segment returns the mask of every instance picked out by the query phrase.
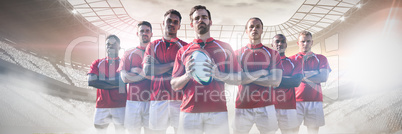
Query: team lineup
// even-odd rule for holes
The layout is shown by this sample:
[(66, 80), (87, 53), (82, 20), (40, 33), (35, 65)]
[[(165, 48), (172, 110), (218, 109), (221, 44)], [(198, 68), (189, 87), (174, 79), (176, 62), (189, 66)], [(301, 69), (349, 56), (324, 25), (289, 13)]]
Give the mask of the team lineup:
[[(137, 25), (138, 46), (125, 52), (123, 57), (119, 58), (120, 40), (117, 36), (111, 35), (106, 38), (106, 45), (107, 57), (95, 60), (92, 64), (88, 73), (88, 85), (97, 88), (97, 93), (94, 123), (97, 133), (105, 133), (110, 123), (114, 124), (117, 133), (123, 133), (138, 134), (143, 129), (145, 134), (165, 134), (169, 126), (174, 128), (174, 133), (181, 134), (229, 134), (231, 128), (234, 134), (248, 134), (254, 123), (261, 134), (276, 133), (279, 127), (281, 134), (297, 134), (302, 123), (307, 127), (308, 133), (315, 134), (319, 132), (319, 128), (325, 125), (323, 106), (323, 97), (320, 83), (326, 82), (331, 69), (326, 57), (320, 54), (316, 54), (311, 51), (313, 43), (312, 34), (307, 31), (300, 31), (297, 42), (300, 52), (288, 57), (284, 54), (287, 47), (286, 37), (280, 33), (274, 36), (270, 48), (262, 44), (263, 21), (257, 17), (253, 17), (246, 21), (245, 32), (250, 41), (238, 50), (233, 50), (230, 44), (217, 40), (210, 36), (210, 27), (213, 23), (210, 11), (204, 6), (198, 5), (191, 8), (190, 15), (190, 25), (194, 30), (196, 38), (191, 42), (187, 43), (177, 38), (177, 32), (180, 28), (182, 16), (177, 10), (171, 9), (165, 13), (162, 27), (164, 32), (162, 38), (152, 41), (152, 25), (146, 21), (140, 21)], [(225, 97), (225, 84), (238, 86), (234, 117), (229, 117)], [(229, 118), (234, 120), (229, 123)]]

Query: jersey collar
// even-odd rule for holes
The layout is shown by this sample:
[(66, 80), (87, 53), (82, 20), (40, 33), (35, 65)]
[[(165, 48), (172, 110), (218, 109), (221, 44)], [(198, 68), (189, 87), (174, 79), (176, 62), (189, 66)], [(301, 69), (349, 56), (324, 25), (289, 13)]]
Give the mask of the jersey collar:
[[(304, 56), (307, 54), (303, 52), (299, 52), (297, 55), (298, 56), (302, 56), (300, 57), (304, 59)], [(316, 56), (315, 53), (312, 52), (312, 57), (314, 57), (317, 59), (318, 62), (318, 60)], [(308, 59), (311, 58), (311, 57), (308, 57)], [(306, 58), (305, 60), (307, 60)]]
[(255, 49), (263, 47), (263, 44), (261, 43), (254, 45), (253, 45), (249, 43), (248, 45), (247, 43), (247, 47), (251, 49)]
[[(199, 44), (197, 45), (204, 44), (204, 41), (200, 39), (194, 39), (193, 42), (195, 44)], [(216, 41), (211, 37), (206, 40), (206, 44), (204, 45), (206, 45), (214, 41)]]
[(143, 46), (137, 46), (137, 48), (141, 50), (145, 50), (145, 47)]
[(118, 60), (119, 58), (120, 57), (111, 58), (107, 56), (106, 59), (109, 60)]
[(282, 55), (284, 56), (280, 56), (281, 58), (282, 59), (286, 59), (287, 58), (286, 55)]
[(177, 37), (175, 38), (170, 39), (172, 40), (167, 40), (164, 38), (162, 38), (162, 41), (165, 42), (175, 42), (179, 41), (179, 38)]
[[(299, 52), (298, 54), (299, 56), (303, 56), (307, 54), (303, 52)], [(316, 54), (312, 52), (312, 55), (314, 55)]]
[(304, 56), (306, 54), (303, 52), (299, 52), (298, 55), (300, 56)]

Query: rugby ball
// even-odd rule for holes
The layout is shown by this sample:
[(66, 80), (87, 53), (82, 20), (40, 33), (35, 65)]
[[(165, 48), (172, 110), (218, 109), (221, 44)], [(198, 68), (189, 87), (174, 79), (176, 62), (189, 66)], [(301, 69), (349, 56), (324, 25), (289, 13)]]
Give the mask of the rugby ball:
[(205, 85), (209, 85), (212, 81), (212, 77), (209, 77), (205, 75), (210, 74), (210, 73), (204, 71), (203, 69), (207, 69), (209, 68), (202, 64), (207, 63), (206, 60), (207, 60), (211, 61), (210, 57), (205, 53), (199, 50), (195, 50), (191, 55), (191, 59), (192, 57), (194, 60), (194, 66), (192, 67), (194, 70), (191, 75), (192, 75), (193, 79), (199, 83), (200, 84)]

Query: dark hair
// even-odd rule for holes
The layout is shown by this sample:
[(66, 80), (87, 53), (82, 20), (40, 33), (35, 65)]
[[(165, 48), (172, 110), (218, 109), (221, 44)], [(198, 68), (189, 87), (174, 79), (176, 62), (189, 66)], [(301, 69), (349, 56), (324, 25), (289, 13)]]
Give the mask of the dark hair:
[(191, 10), (189, 15), (190, 17), (190, 21), (194, 21), (193, 20), (192, 16), (195, 11), (201, 9), (202, 9), (206, 10), (208, 14), (209, 20), (211, 20), (211, 15), (209, 10), (207, 9), (205, 8), (207, 7), (200, 5), (196, 5), (198, 6), (194, 6)]
[(181, 14), (176, 10), (172, 9), (168, 10), (164, 15), (164, 17), (165, 17), (170, 14), (173, 14), (178, 16), (181, 23), (182, 16), (181, 18)]
[(245, 26), (245, 29), (247, 29), (247, 26), (250, 20), (255, 19), (260, 21), (262, 26), (262, 30), (263, 28), (263, 23), (261, 19), (257, 17), (254, 17), (250, 18), (247, 22)]
[(152, 31), (152, 27), (150, 23), (147, 21), (141, 21), (137, 24), (137, 28), (138, 28), (142, 25), (144, 25), (150, 27), (151, 32)]
[(305, 31), (300, 32), (298, 37), (302, 36), (300, 35), (311, 36), (312, 38), (312, 34), (310, 32), (303, 30)]
[(113, 35), (109, 35), (106, 39), (106, 40), (110, 38), (115, 38), (118, 43), (120, 44), (120, 40), (117, 36), (112, 34)]
[(284, 38), (286, 41), (286, 37), (282, 34), (276, 34), (273, 38), (273, 39), (277, 36)]

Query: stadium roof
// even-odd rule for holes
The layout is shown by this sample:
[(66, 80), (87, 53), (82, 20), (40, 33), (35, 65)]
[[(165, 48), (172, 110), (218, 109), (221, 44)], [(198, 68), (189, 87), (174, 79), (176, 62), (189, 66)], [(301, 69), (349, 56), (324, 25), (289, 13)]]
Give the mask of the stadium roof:
[(192, 6), (199, 4), (204, 5), (211, 11), (213, 23), (211, 27), (211, 36), (222, 41), (233, 43), (248, 41), (247, 37), (244, 33), (244, 26), (248, 18), (256, 16), (261, 18), (264, 23), (263, 43), (267, 44), (271, 42), (271, 38), (276, 34), (281, 33), (285, 35), (289, 41), (293, 41), (297, 39), (298, 31), (307, 30), (315, 34), (321, 32), (329, 26), (333, 24), (344, 20), (348, 12), (360, 8), (362, 5), (360, 0), (307, 0), (303, 1), (295, 0), (267, 1), (269, 0), (253, 0), (249, 1), (243, 0), (226, 1), (210, 0), (192, 0), (168, 1), (149, 0), (145, 1), (139, 0), (130, 1), (114, 0), (66, 0), (73, 6), (66, 8), (71, 8), (71, 11), (84, 17), (88, 21), (81, 21), (84, 23), (89, 23), (111, 34), (116, 34), (121, 37), (134, 41), (138, 40), (135, 35), (137, 23), (142, 20), (146, 20), (151, 22), (153, 26), (153, 39), (162, 38), (162, 24), (164, 12), (171, 8), (180, 11), (183, 18), (181, 28), (178, 33), (178, 37), (187, 41), (191, 41), (194, 37), (194, 32), (189, 23), (188, 13)]

